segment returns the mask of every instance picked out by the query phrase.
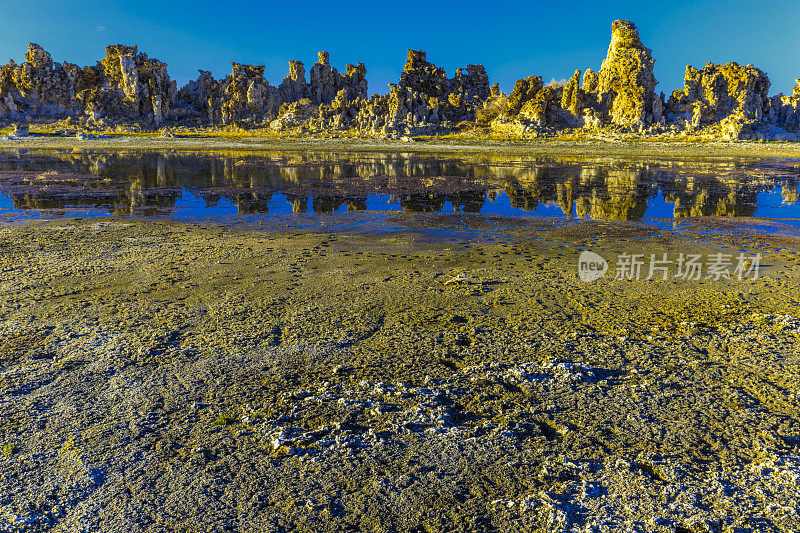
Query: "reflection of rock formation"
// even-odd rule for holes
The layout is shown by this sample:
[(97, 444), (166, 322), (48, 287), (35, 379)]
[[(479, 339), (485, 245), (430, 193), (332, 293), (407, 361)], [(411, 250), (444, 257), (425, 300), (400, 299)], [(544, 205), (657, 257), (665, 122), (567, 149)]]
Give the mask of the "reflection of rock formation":
[[(524, 162), (487, 157), (467, 161), (429, 157), (406, 157), (396, 154), (344, 155), (326, 154), (277, 154), (268, 158), (124, 153), (109, 154), (66, 153), (56, 156), (0, 157), (0, 193), (13, 199), (16, 208), (94, 207), (116, 213), (142, 214), (173, 210), (184, 189), (214, 207), (222, 197), (236, 206), (240, 213), (268, 213), (275, 194), (282, 194), (295, 213), (331, 213), (342, 210), (366, 210), (368, 195), (390, 195), (398, 199), (401, 209), (424, 212), (441, 211), (449, 201), (457, 212), (480, 213), (487, 199), (494, 202), (498, 190), (504, 191), (512, 208), (535, 213), (542, 205), (559, 206), (565, 216), (634, 220), (644, 217), (649, 203), (660, 196), (674, 204), (673, 216), (745, 216), (754, 214), (758, 193), (781, 185), (785, 204), (798, 201), (796, 168), (778, 168), (767, 173), (746, 163), (575, 163), (543, 159)], [(284, 210), (283, 201), (271, 205)]]
[(798, 193), (798, 187), (797, 183), (783, 185), (781, 194), (783, 199), (782, 203), (787, 204), (796, 204), (799, 198)]
[(22, 171), (8, 173), (0, 186), (0, 192), (12, 199), (14, 207), (18, 209), (96, 209), (103, 210), (116, 214), (129, 214), (133, 213), (148, 214), (171, 211), (180, 196), (180, 189), (158, 187), (142, 188), (137, 179), (130, 182), (110, 181), (92, 175), (68, 173)]
[(643, 218), (647, 206), (645, 199), (632, 196), (627, 196), (615, 195), (608, 197), (596, 196), (581, 196), (576, 202), (576, 217), (583, 218), (618, 220), (638, 220)]
[(757, 195), (762, 187), (752, 187), (734, 182), (726, 184), (712, 178), (699, 182), (690, 183), (688, 187), (665, 195), (665, 199), (674, 203), (674, 209), (673, 214), (675, 218), (710, 216), (728, 216), (735, 217), (752, 216), (755, 212), (757, 205)]
[(367, 198), (359, 196), (315, 196), (312, 200), (312, 205), (313, 211), (317, 214), (329, 214), (339, 210), (341, 207), (346, 206), (348, 211), (363, 211), (367, 209)]
[(642, 219), (647, 207), (646, 200), (652, 196), (652, 182), (645, 178), (645, 170), (624, 170), (610, 169), (605, 172), (604, 187), (593, 188), (592, 195), (580, 195), (576, 205), (576, 216), (581, 217), (587, 217), (597, 219), (630, 220)]
[(233, 204), (237, 206), (238, 212), (243, 214), (258, 213), (269, 213), (268, 205), (272, 197), (272, 195), (268, 193), (267, 194), (261, 193), (257, 194), (251, 193), (241, 193), (243, 194), (238, 194), (231, 200)]
[(308, 209), (308, 197), (299, 195), (291, 194), (286, 194), (286, 198), (292, 206), (292, 213), (306, 213)]
[(479, 213), (483, 207), (486, 197), (486, 193), (483, 191), (464, 191), (466, 192), (457, 193), (449, 197), (450, 200), (455, 210), (467, 213)]
[(445, 195), (440, 193), (430, 192), (425, 193), (401, 195), (399, 198), (400, 204), (403, 210), (415, 212), (432, 212), (441, 211), (446, 201)]
[(312, 203), (313, 211), (318, 214), (327, 214), (332, 213), (341, 207), (344, 202), (342, 198), (330, 196), (319, 196), (313, 198)]
[(505, 194), (509, 197), (512, 208), (513, 207), (527, 211), (532, 211), (536, 209), (539, 203), (534, 190), (530, 189), (525, 189), (518, 186), (509, 185), (504, 188)]

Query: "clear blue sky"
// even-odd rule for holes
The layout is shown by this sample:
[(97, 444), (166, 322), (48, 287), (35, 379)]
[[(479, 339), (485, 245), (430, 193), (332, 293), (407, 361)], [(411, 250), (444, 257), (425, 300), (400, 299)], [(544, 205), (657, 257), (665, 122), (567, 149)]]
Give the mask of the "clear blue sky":
[(303, 60), (308, 71), (320, 49), (330, 51), (332, 64), (343, 71), (345, 63), (365, 62), (370, 92), (386, 92), (386, 83), (397, 81), (408, 48), (427, 49), (429, 61), (445, 68), (451, 76), (455, 68), (470, 63), (484, 63), (492, 82), (498, 81), (506, 93), (516, 80), (536, 73), (546, 80), (570, 77), (575, 69), (599, 68), (609, 43), (611, 20), (625, 18), (636, 22), (645, 45), (653, 50), (658, 89), (667, 93), (682, 86), (686, 64), (702, 67), (707, 61), (752, 63), (768, 73), (772, 82), (770, 93), (791, 93), (795, 78), (800, 78), (800, 3), (796, 1), (672, 1), (654, 3), (643, 1), (508, 2), (438, 1), (367, 1), (351, 2), (306, 0), (277, 2), (184, 0), (169, 1), (25, 0), (0, 0), (0, 61), (23, 61), (27, 42), (37, 42), (51, 53), (54, 60), (92, 65), (103, 56), (106, 43), (139, 44), (139, 50), (168, 63), (170, 75), (181, 84), (196, 77), (198, 69), (210, 70), (218, 79), (230, 72), (230, 62), (265, 64), (268, 81), (277, 85), (288, 72), (288, 59)]

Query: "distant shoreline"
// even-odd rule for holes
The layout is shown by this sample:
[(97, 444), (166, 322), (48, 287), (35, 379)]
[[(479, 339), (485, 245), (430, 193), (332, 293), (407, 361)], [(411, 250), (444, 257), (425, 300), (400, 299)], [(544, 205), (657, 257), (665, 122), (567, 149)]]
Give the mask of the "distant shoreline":
[(230, 133), (224, 132), (203, 132), (196, 134), (176, 135), (170, 138), (144, 134), (112, 134), (84, 140), (73, 137), (33, 134), (27, 137), (0, 140), (0, 150), (132, 150), (139, 151), (160, 150), (223, 152), (331, 151), (374, 153), (379, 152), (424, 153), (483, 155), (493, 154), (530, 156), (539, 155), (589, 158), (604, 157), (637, 158), (666, 157), (671, 159), (800, 158), (800, 144), (784, 142), (748, 142), (688, 141), (634, 138), (620, 139), (598, 136), (577, 138), (563, 137), (529, 140), (502, 140), (460, 136), (410, 138), (405, 140), (381, 139), (365, 137), (344, 137), (286, 136)]

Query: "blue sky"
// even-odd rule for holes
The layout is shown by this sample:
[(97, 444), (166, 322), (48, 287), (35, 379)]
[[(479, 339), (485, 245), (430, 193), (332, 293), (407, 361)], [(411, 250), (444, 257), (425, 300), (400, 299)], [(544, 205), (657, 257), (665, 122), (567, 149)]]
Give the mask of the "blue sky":
[(447, 69), (448, 74), (468, 63), (484, 63), (492, 82), (498, 81), (508, 93), (516, 80), (536, 73), (546, 80), (570, 77), (575, 69), (599, 68), (609, 43), (611, 20), (624, 17), (637, 23), (645, 45), (653, 50), (658, 89), (667, 93), (682, 86), (686, 64), (702, 67), (707, 61), (751, 63), (767, 72), (772, 82), (770, 93), (791, 93), (795, 78), (800, 78), (800, 3), (793, 1), (718, 1), (620, 2), (584, 1), (544, 2), (402, 1), (318, 2), (190, 1), (0, 0), (0, 61), (23, 61), (27, 42), (36, 42), (49, 51), (55, 60), (91, 65), (103, 56), (106, 43), (138, 44), (141, 51), (168, 63), (170, 75), (181, 84), (196, 77), (198, 69), (210, 70), (217, 79), (230, 72), (230, 61), (266, 65), (266, 77), (277, 85), (288, 72), (289, 59), (303, 60), (308, 71), (320, 49), (330, 51), (332, 64), (343, 71), (345, 63), (365, 62), (370, 92), (386, 92), (386, 83), (397, 81), (408, 48), (427, 49), (428, 60)]

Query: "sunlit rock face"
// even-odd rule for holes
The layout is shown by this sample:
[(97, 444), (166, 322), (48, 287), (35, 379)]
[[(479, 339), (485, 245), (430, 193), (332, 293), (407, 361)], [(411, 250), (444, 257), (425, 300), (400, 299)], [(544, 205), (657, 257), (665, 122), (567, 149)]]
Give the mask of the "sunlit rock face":
[(654, 62), (651, 51), (642, 44), (637, 28), (631, 21), (617, 20), (612, 23), (612, 37), (606, 58), (603, 62), (597, 79), (597, 91), (613, 124), (629, 126), (646, 126), (661, 121), (661, 107), (655, 93), (656, 80), (653, 71)]
[(530, 76), (516, 82), (514, 88), (508, 97), (506, 113), (511, 116), (518, 114), (526, 103), (534, 100), (538, 93), (544, 86), (541, 76)]
[(318, 60), (310, 71), (310, 83), (305, 83), (303, 64), (298, 61), (290, 62), (290, 75), (285, 78), (279, 89), (281, 103), (277, 119), (271, 122), (270, 127), (276, 131), (289, 131), (314, 132), (363, 129), (358, 119), (360, 112), (366, 107), (367, 93), (366, 67), (363, 63), (347, 64), (345, 73), (341, 73), (331, 66), (328, 52), (318, 52)]
[(743, 66), (733, 62), (722, 65), (709, 63), (699, 71), (691, 66), (686, 67), (684, 89), (674, 91), (668, 103), (667, 109), (669, 113), (685, 115), (695, 128), (715, 122), (720, 122), (732, 115), (738, 115), (745, 120), (756, 121), (761, 120), (766, 114), (770, 105), (768, 95), (770, 80), (764, 72), (751, 65)]
[[(490, 126), (493, 131), (506, 134), (521, 135), (548, 130), (568, 129), (584, 126), (588, 117), (593, 116), (592, 101), (580, 85), (581, 70), (576, 70), (572, 77), (564, 82), (552, 82), (545, 86), (540, 76), (531, 76), (517, 81), (511, 94), (505, 99), (503, 108), (493, 116)], [(490, 96), (484, 109), (490, 109), (489, 102), (496, 97)]]
[(12, 62), (2, 68), (0, 77), (0, 117), (35, 119), (40, 117), (85, 116), (94, 119), (133, 121), (144, 119), (159, 124), (169, 115), (170, 105), (176, 96), (176, 85), (170, 79), (164, 63), (139, 53), (135, 46), (111, 45), (106, 48), (106, 57), (93, 67), (80, 67), (67, 63), (54, 63), (49, 53), (34, 43), (29, 43), (25, 62), (18, 66)]
[(581, 74), (580, 70), (576, 70), (571, 78), (567, 82), (563, 90), (560, 104), (562, 108), (577, 116), (581, 114), (581, 112), (585, 105), (585, 95), (580, 86), (580, 78)]
[(474, 120), (477, 112), (483, 108), (486, 100), (491, 95), (488, 77), (482, 65), (473, 64), (457, 69), (454, 78), (448, 78), (445, 70), (427, 61), (427, 53), (421, 50), (408, 50), (406, 62), (398, 84), (390, 84), (389, 95), (375, 95), (369, 100), (364, 100), (356, 121), (359, 129), (369, 132), (389, 134), (414, 134), (447, 131), (461, 122)]
[(24, 63), (17, 65), (13, 60), (0, 68), (0, 118), (18, 118), (32, 116), (58, 116), (68, 112), (75, 94), (75, 77), (70, 65), (53, 62), (49, 53), (35, 43), (29, 43)]

